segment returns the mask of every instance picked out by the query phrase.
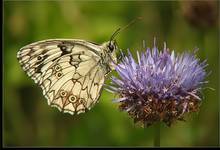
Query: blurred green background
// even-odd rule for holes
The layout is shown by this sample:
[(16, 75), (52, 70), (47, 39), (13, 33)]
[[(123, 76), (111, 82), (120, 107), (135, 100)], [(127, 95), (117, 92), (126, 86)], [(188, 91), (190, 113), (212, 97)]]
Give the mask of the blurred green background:
[(104, 90), (100, 98), (100, 102), (87, 113), (76, 116), (61, 113), (55, 108), (48, 107), (46, 99), (43, 96), (41, 90), (24, 72), (17, 61), (16, 54), (21, 47), (30, 43), (45, 39), (58, 38), (77, 38), (100, 43), (107, 41), (116, 29), (124, 26), (133, 19), (141, 16), (143, 19), (121, 32), (117, 39), (120, 48), (125, 51), (128, 47), (134, 55), (137, 50), (143, 51), (142, 46), (142, 41), (145, 40), (148, 47), (153, 47), (153, 38), (156, 37), (158, 47), (162, 49), (164, 40), (170, 49), (180, 53), (186, 50), (192, 51), (197, 47), (199, 48), (198, 55), (202, 60), (207, 59), (209, 65), (206, 70), (213, 72), (206, 78), (209, 82), (207, 86), (215, 89), (215, 91), (207, 89), (203, 90), (203, 102), (199, 113), (194, 114), (188, 117), (186, 122), (178, 122), (170, 128), (163, 124), (161, 128), (161, 146), (217, 146), (219, 142), (219, 120), (218, 115), (219, 67), (218, 63), (219, 49), (219, 30), (218, 1), (205, 1), (201, 2), (183, 1), (162, 2), (158, 1), (141, 1), (137, 2), (133, 1), (108, 2), (70, 1), (4, 1), (3, 20), (3, 36), (4, 46), (3, 51), (4, 79), (3, 92), (4, 96), (3, 103), (3, 142), (4, 146), (149, 146), (153, 146), (154, 128), (150, 127), (145, 129), (136, 126), (126, 113), (120, 112), (117, 108), (117, 104), (110, 102), (114, 97), (114, 95)]

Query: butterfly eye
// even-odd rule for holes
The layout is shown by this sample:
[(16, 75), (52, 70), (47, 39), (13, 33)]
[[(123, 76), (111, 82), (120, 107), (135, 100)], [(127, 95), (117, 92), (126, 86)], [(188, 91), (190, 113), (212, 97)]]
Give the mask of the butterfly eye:
[(108, 47), (111, 52), (113, 52), (114, 48), (114, 46), (111, 42)]

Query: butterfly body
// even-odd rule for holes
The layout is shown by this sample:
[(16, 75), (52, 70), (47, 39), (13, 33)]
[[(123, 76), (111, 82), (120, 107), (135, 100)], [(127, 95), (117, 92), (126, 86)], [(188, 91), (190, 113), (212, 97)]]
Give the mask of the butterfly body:
[(84, 40), (74, 39), (51, 39), (33, 43), (28, 45), (21, 48), (17, 54), (17, 57), (23, 69), (43, 90), (43, 94), (46, 98), (49, 105), (53, 107), (57, 107), (60, 111), (67, 112), (71, 114), (78, 114), (86, 111), (93, 107), (94, 104), (97, 103), (105, 80), (105, 76), (112, 70), (114, 69), (114, 66), (117, 62), (115, 51), (117, 47), (114, 41), (106, 42), (100, 45), (90, 42)]

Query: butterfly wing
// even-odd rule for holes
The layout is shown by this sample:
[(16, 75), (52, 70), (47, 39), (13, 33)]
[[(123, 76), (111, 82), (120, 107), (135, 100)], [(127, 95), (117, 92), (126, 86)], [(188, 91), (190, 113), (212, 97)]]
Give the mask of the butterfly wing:
[(24, 71), (41, 87), (43, 91), (43, 95), (47, 98), (48, 104), (53, 107), (57, 107), (60, 111), (67, 112), (71, 114), (84, 112), (89, 109), (97, 102), (100, 95), (100, 92), (104, 83), (105, 75), (107, 73), (102, 63), (99, 53), (101, 50), (99, 46), (94, 44), (83, 41), (77, 40), (61, 40), (50, 40), (42, 41), (31, 44), (24, 47), (18, 52), (17, 57)]

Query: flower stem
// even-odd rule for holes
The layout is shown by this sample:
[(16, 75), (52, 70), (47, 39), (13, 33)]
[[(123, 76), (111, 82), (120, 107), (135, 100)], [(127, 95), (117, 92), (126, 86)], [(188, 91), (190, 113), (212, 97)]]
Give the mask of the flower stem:
[(154, 145), (156, 147), (160, 147), (160, 123), (156, 123), (158, 124), (155, 124), (155, 132)]

